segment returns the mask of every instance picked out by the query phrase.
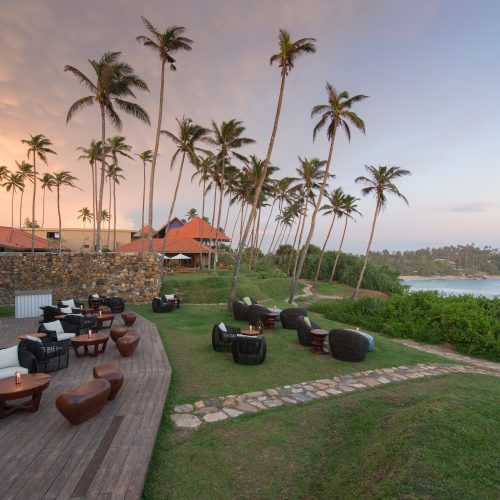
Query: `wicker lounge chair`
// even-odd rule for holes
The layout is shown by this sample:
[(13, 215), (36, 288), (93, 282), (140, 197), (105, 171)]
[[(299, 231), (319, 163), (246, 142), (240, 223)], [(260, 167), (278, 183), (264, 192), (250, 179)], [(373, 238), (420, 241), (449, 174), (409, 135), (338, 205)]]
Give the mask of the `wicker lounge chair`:
[(232, 303), (232, 307), (234, 319), (241, 321), (248, 321), (249, 317), (248, 316), (248, 312), (249, 306), (245, 304), (241, 301), (233, 301)]
[(303, 308), (289, 308), (282, 310), (280, 316), (283, 328), (287, 329), (296, 330), (297, 326), (297, 316), (307, 316), (307, 310)]
[(83, 302), (73, 299), (62, 299), (58, 302), (57, 306), (59, 309), (63, 309), (69, 307), (76, 313), (80, 310), (82, 306), (84, 306)]
[(231, 352), (233, 342), (237, 335), (242, 331), (238, 328), (233, 327), (224, 325), (227, 331), (221, 330), (220, 323), (214, 325), (212, 331), (212, 345), (215, 351), (220, 352)]
[(265, 319), (265, 315), (269, 312), (268, 308), (257, 304), (253, 304), (248, 307), (248, 319), (250, 324), (258, 328), (261, 323), (263, 327), (263, 324)]
[(334, 358), (344, 361), (358, 362), (363, 360), (369, 348), (369, 342), (367, 338), (354, 331), (339, 329), (334, 329), (329, 332), (328, 340), (329, 339), (330, 352)]
[[(43, 323), (38, 327), (38, 332), (42, 333), (46, 333), (49, 339), (54, 342), (66, 342), (76, 335), (79, 335), (79, 326), (71, 323), (67, 323), (63, 321), (60, 322), (56, 321), (51, 323)], [(50, 329), (54, 326), (55, 327), (54, 323), (60, 323), (63, 331), (61, 332), (56, 329)]]
[(235, 337), (232, 346), (232, 351), (233, 359), (236, 363), (250, 365), (254, 365), (262, 363), (266, 359), (267, 346), (265, 337), (252, 337), (240, 335)]
[(304, 316), (297, 316), (296, 320), (298, 340), (301, 345), (307, 346), (311, 346), (312, 337), (311, 333), (310, 333), (312, 329), (317, 329), (322, 328), (318, 324), (310, 320), (310, 325), (308, 325), (304, 319)]
[(74, 325), (78, 329), (76, 333), (79, 335), (88, 332), (88, 330), (92, 330), (93, 334), (98, 332), (98, 323), (97, 316), (93, 315), (68, 314), (64, 319), (64, 323)]
[(6, 349), (0, 349), (0, 379), (6, 378), (14, 375), (18, 370), (22, 373), (38, 373), (38, 363), (34, 355), (18, 346), (14, 346)]
[(47, 373), (68, 367), (69, 351), (68, 341), (56, 342), (45, 339), (40, 339), (40, 342), (33, 340), (28, 339), (20, 341), (19, 349), (30, 352), (37, 360), (39, 372)]
[(171, 312), (173, 308), (171, 303), (163, 298), (159, 297), (155, 297), (152, 301), (152, 308), (154, 313), (160, 313)]
[(43, 312), (43, 322), (51, 322), (55, 320), (55, 316), (60, 315), (62, 314), (61, 310), (57, 307), (55, 306), (49, 305), (47, 306), (40, 306), (40, 308)]
[(110, 308), (112, 313), (122, 313), (125, 309), (125, 301), (123, 298), (117, 297), (108, 297), (103, 300), (103, 305), (106, 306)]

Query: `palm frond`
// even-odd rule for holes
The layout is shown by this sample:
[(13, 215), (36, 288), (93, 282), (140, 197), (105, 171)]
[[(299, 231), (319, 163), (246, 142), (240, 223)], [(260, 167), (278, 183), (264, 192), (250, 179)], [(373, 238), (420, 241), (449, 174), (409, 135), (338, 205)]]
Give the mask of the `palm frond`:
[(76, 113), (82, 109), (83, 108), (92, 105), (95, 101), (95, 97), (93, 96), (87, 96), (79, 99), (72, 104), (69, 109), (67, 115), (66, 119), (66, 123), (68, 123), (74, 115)]

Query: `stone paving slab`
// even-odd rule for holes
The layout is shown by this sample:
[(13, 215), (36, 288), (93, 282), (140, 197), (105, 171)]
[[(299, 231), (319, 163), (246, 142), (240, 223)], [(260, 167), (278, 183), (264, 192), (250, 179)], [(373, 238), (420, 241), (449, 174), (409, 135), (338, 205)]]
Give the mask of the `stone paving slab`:
[(305, 404), (315, 400), (334, 397), (359, 390), (365, 390), (376, 386), (399, 382), (410, 379), (414, 379), (453, 373), (476, 373), (496, 376), (500, 376), (500, 372), (492, 371), (475, 366), (453, 365), (433, 363), (371, 370), (338, 376), (331, 379), (324, 379), (293, 384), (260, 391), (247, 392), (241, 395), (232, 395), (200, 401), (190, 404), (177, 405), (171, 418), (176, 427), (183, 429), (189, 429), (196, 428), (205, 423), (211, 423), (271, 409), (285, 405)]

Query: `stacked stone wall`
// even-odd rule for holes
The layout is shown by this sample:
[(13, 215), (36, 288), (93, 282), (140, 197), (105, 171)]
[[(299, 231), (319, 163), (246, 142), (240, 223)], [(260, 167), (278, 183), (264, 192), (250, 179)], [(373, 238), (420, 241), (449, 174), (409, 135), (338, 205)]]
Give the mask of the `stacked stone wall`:
[(0, 255), (0, 304), (13, 304), (15, 290), (52, 290), (54, 303), (62, 298), (87, 299), (91, 293), (98, 293), (102, 295), (123, 297), (126, 301), (142, 303), (149, 302), (160, 292), (160, 274), (158, 258), (153, 254), (142, 255), (136, 254), (104, 253), (96, 254), (82, 254), (10, 253)]

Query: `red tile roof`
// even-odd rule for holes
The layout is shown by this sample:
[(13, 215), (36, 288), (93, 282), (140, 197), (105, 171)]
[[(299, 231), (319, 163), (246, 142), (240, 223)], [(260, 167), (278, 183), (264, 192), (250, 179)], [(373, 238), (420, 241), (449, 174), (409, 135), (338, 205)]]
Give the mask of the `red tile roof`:
[[(0, 226), (0, 247), (19, 251), (22, 250), (31, 250), (31, 234), (22, 230), (10, 227)], [(58, 245), (43, 238), (36, 236), (34, 239), (35, 243), (34, 250), (53, 250), (58, 248)], [(62, 245), (63, 250), (67, 251), (70, 249)]]
[[(190, 238), (171, 238), (169, 232), (169, 237), (167, 238), (166, 251), (167, 254), (173, 253), (196, 254), (201, 252), (203, 253), (207, 253), (211, 250), (206, 246), (195, 240)], [(141, 252), (141, 240), (137, 239), (116, 249), (116, 252)], [(156, 252), (161, 252), (164, 238), (153, 238), (153, 250)], [(147, 250), (147, 242), (145, 247)]]
[(168, 238), (182, 238), (203, 239), (207, 240), (211, 238), (215, 239), (216, 233), (219, 241), (231, 241), (222, 231), (216, 231), (214, 227), (207, 222), (198, 217), (195, 217), (181, 227), (169, 230), (168, 234)]
[[(148, 235), (149, 231), (149, 224), (148, 224), (134, 233), (133, 234), (134, 237), (138, 237), (140, 238), (142, 233), (144, 233), (146, 235)], [(156, 233), (156, 229), (155, 231), (153, 227), (153, 235), (157, 234)]]

